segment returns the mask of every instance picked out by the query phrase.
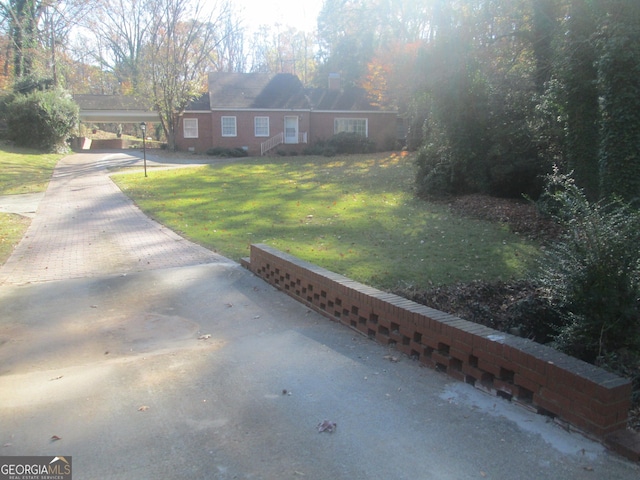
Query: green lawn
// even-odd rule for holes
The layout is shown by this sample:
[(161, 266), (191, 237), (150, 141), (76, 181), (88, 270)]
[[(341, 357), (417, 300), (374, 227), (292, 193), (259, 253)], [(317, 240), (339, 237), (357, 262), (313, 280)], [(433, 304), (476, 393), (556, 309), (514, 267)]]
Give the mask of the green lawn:
[(0, 146), (0, 195), (31, 193), (40, 192), (46, 190), (49, 181), (54, 168), (56, 164), (64, 155), (56, 154), (46, 154), (36, 151)]
[[(40, 152), (14, 148), (0, 145), (0, 195), (5, 195), (40, 192), (45, 190), (47, 186), (56, 163), (63, 156), (58, 154), (44, 154)], [(0, 213), (0, 264), (4, 263), (23, 236), (30, 223), (30, 219), (17, 215)]]
[(190, 239), (235, 260), (248, 256), (250, 243), (265, 243), (303, 259), (366, 284), (384, 289), (409, 286), (425, 287), (475, 279), (495, 280), (521, 277), (531, 265), (539, 250), (538, 246), (508, 232), (507, 227), (456, 216), (444, 205), (429, 203), (415, 198), (412, 192), (415, 171), (412, 157), (386, 153), (328, 158), (308, 157), (247, 158), (231, 163), (168, 171), (151, 171), (148, 177), (123, 173), (114, 175), (114, 181), (149, 215)]

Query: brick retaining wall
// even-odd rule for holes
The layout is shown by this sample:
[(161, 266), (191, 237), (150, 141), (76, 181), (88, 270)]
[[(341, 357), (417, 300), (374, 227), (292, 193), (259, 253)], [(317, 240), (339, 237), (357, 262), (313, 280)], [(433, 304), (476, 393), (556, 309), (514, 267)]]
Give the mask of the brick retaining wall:
[[(262, 244), (251, 245), (251, 256), (242, 263), (259, 277), (329, 318), (351, 327), (382, 344), (391, 346), (426, 365), (484, 391), (509, 400), (600, 438), (625, 430), (631, 401), (632, 382), (535, 342), (491, 329), (367, 286)], [(640, 449), (630, 453), (618, 448), (626, 456), (640, 460)], [(638, 439), (631, 435), (638, 448)]]
[[(127, 148), (131, 144), (128, 140), (120, 138), (120, 139), (117, 138), (113, 139), (93, 139), (90, 146), (91, 150), (116, 149), (123, 149)], [(140, 144), (142, 141), (140, 139)]]

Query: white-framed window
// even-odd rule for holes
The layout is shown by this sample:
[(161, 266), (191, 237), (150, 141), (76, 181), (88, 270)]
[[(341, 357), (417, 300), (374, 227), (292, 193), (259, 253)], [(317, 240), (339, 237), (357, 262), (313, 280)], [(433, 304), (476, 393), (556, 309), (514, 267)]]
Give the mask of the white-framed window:
[(198, 118), (183, 118), (183, 128), (184, 138), (199, 138), (198, 123)]
[(270, 133), (269, 126), (269, 117), (260, 116), (256, 116), (254, 119), (254, 133), (256, 137), (269, 137)]
[(364, 118), (334, 118), (334, 134), (345, 132), (356, 133), (366, 137), (368, 136), (368, 119)]
[(236, 116), (222, 116), (221, 119), (221, 132), (223, 137), (237, 137), (237, 131)]

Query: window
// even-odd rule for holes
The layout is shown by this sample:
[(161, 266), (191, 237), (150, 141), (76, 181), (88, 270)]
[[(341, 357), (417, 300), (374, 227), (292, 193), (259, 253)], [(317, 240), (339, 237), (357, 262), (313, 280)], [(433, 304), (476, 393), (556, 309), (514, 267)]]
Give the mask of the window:
[(198, 119), (192, 118), (183, 118), (183, 126), (184, 138), (198, 138), (199, 134), (198, 127)]
[(269, 137), (269, 117), (254, 117), (254, 129), (256, 137)]
[(369, 136), (368, 135), (368, 126), (367, 119), (347, 118), (336, 118), (334, 121), (334, 134), (345, 132), (357, 133), (365, 137)]
[(234, 116), (221, 116), (222, 134), (223, 137), (233, 137), (237, 136), (236, 117)]

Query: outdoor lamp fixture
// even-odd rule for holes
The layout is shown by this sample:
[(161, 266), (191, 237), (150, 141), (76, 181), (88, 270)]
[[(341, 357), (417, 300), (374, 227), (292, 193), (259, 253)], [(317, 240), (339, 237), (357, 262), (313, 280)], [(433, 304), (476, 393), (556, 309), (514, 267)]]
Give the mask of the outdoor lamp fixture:
[(140, 124), (140, 128), (142, 132), (143, 142), (143, 149), (144, 169), (144, 176), (147, 177), (146, 155), (146, 122), (141, 122)]

